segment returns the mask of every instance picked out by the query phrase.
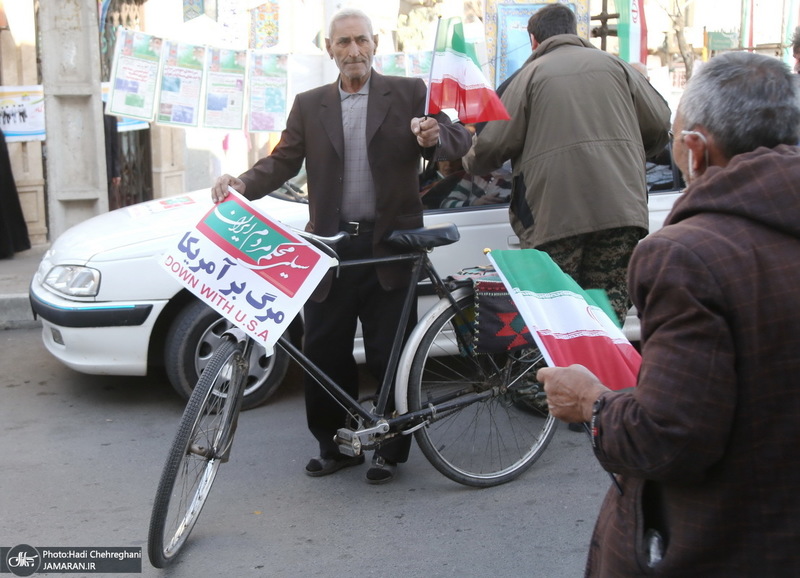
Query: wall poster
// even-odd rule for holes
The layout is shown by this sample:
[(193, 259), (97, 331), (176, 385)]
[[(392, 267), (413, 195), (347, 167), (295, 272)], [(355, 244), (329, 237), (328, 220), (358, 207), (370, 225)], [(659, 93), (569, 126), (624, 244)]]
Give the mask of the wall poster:
[(558, 2), (567, 5), (576, 13), (578, 34), (585, 38), (590, 39), (590, 23), (589, 0), (541, 0), (532, 2), (528, 0), (485, 0), (485, 10), (484, 19), (486, 35), (486, 46), (489, 70), (487, 77), (494, 82), (495, 88), (519, 68), (531, 54), (530, 42), (527, 30), (528, 19), (537, 10), (549, 4)]

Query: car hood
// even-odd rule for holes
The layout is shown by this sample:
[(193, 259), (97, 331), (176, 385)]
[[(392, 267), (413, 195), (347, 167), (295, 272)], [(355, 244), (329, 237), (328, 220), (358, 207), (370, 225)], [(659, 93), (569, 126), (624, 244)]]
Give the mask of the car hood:
[[(144, 202), (96, 216), (74, 226), (65, 232), (53, 243), (48, 256), (52, 263), (83, 264), (151, 256), (164, 250), (168, 241), (196, 224), (213, 206), (208, 188), (171, 197)], [(303, 228), (308, 220), (308, 204), (277, 199), (267, 196), (253, 203), (272, 218), (290, 227)]]

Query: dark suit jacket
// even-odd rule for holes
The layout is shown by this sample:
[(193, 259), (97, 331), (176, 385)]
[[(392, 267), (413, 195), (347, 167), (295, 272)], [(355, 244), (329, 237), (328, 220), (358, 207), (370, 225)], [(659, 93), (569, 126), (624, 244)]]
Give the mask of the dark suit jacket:
[[(434, 115), (440, 124), (440, 147), (421, 149), (410, 129), (410, 119), (425, 115), (426, 86), (421, 79), (379, 75), (373, 70), (371, 74), (366, 125), (368, 156), (377, 194), (374, 252), (376, 256), (391, 254), (392, 250), (380, 241), (392, 230), (422, 227), (422, 207), (419, 192), (420, 155), (437, 160), (448, 160), (462, 157), (471, 147), (471, 136), (462, 125), (451, 123), (446, 114)], [(339, 231), (344, 172), (344, 140), (338, 77), (335, 82), (297, 95), (279, 143), (270, 155), (260, 160), (249, 170), (240, 176), (246, 186), (246, 196), (251, 199), (259, 198), (278, 188), (282, 183), (298, 174), (305, 159), (308, 179), (310, 218), (307, 230), (327, 237)], [(378, 267), (379, 278), (384, 289), (404, 287), (408, 282), (408, 267), (396, 265)]]

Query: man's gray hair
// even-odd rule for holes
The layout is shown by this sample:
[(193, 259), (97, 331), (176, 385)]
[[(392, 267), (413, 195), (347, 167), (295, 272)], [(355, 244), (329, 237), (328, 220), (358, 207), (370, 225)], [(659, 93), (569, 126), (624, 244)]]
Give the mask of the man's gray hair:
[(333, 30), (335, 23), (342, 19), (351, 18), (359, 18), (365, 21), (371, 38), (374, 34), (371, 20), (367, 14), (360, 10), (355, 8), (344, 8), (335, 13), (331, 19), (328, 32), (328, 39), (332, 40)]
[(790, 69), (781, 61), (773, 57), (745, 52), (731, 52), (714, 57), (699, 69), (689, 82), (677, 109), (682, 114), (683, 128), (689, 130), (702, 125), (713, 137), (727, 159), (762, 146), (771, 148), (781, 144), (797, 145), (800, 140), (800, 76), (791, 74)]

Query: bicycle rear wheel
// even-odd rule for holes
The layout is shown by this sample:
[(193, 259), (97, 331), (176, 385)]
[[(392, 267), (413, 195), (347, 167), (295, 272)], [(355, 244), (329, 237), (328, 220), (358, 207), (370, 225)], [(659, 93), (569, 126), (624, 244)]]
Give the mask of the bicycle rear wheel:
[[(536, 370), (544, 365), (541, 354), (536, 348), (493, 354), (478, 354), (474, 352), (470, 332), (474, 323), (474, 296), (470, 294), (459, 299), (458, 306), (467, 317), (458, 317), (455, 306), (444, 307), (416, 344), (408, 383), (409, 410), (414, 411), (433, 406), (438, 409), (427, 425), (414, 433), (424, 455), (435, 468), (450, 479), (469, 486), (488, 487), (508, 482), (527, 470), (541, 456), (554, 434), (556, 423), (548, 411), (543, 388), (535, 379)], [(454, 402), (452, 409), (441, 405), (446, 402)], [(469, 404), (457, 403), (470, 399), (475, 401)]]
[(153, 567), (162, 568), (176, 556), (185, 543), (202, 510), (221, 463), (227, 461), (241, 405), (248, 365), (243, 356), (244, 345), (225, 338), (201, 375), (184, 412), (160, 479), (151, 516), (148, 541), (148, 554)]

